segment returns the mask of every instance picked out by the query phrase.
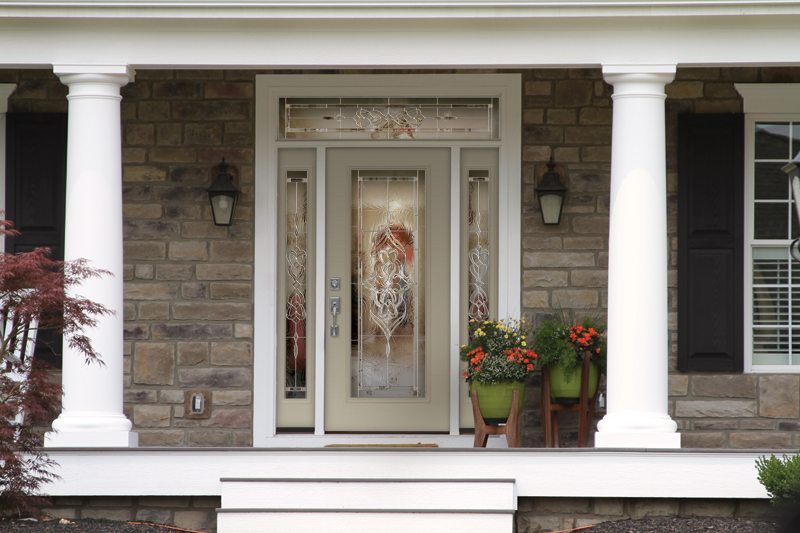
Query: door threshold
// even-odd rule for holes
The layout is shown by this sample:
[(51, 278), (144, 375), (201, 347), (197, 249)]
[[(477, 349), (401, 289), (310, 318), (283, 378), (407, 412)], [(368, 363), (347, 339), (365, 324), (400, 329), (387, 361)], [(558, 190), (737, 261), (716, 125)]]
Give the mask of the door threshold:
[[(291, 447), (303, 448), (326, 447), (378, 447), (429, 448), (433, 447), (446, 448), (473, 448), (474, 436), (470, 434), (462, 435), (430, 434), (338, 434), (313, 435), (301, 433), (283, 433), (267, 439), (264, 446), (269, 448), (278, 447), (282, 448)], [(491, 436), (486, 447), (495, 448), (506, 448), (505, 436)]]

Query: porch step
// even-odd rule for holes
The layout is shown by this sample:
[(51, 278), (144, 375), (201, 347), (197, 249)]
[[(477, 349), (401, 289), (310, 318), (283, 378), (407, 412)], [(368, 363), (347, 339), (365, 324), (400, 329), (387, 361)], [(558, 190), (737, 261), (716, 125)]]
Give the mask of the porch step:
[(284, 532), (300, 533), (339, 532), (353, 533), (430, 532), (455, 531), (461, 533), (512, 532), (517, 499), (514, 479), (268, 479), (222, 478), (221, 507), (218, 511), (217, 533)]

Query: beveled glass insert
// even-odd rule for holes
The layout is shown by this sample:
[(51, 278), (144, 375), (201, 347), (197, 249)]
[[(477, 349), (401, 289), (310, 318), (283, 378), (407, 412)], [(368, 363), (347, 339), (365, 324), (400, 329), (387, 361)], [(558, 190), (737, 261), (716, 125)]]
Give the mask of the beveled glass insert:
[(423, 301), (424, 229), (425, 176), (424, 170), (352, 170), (352, 306), (351, 397), (403, 398), (424, 396), (425, 368)]
[(468, 174), (468, 201), (467, 220), (468, 242), (468, 285), (469, 289), (468, 300), (468, 319), (481, 321), (489, 319), (489, 268), (490, 260), (489, 225), (490, 221), (489, 176), (489, 170), (470, 170)]
[(306, 171), (287, 171), (286, 182), (286, 267), (286, 355), (285, 398), (305, 398), (307, 393), (306, 373), (307, 343), (307, 212), (307, 191), (308, 183)]
[(388, 140), (461, 139), (499, 139), (498, 107), (499, 101), (495, 98), (282, 98), (280, 102), (281, 110), (280, 137), (285, 140), (356, 139)]

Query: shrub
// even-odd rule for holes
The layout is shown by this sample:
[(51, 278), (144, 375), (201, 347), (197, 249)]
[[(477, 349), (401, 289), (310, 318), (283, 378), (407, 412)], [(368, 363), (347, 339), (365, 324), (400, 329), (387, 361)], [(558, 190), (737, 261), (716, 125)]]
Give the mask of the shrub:
[(774, 506), (800, 508), (800, 455), (788, 456), (784, 455), (779, 459), (774, 454), (769, 457), (762, 457), (756, 460), (756, 467), (758, 471), (758, 479), (766, 489)]
[[(29, 325), (39, 331), (50, 330), (63, 334), (65, 343), (83, 355), (88, 363), (102, 364), (83, 329), (97, 325), (96, 317), (112, 313), (106, 307), (72, 293), (85, 280), (101, 276), (108, 273), (89, 267), (85, 260), (64, 262), (52, 259), (45, 248), (14, 254), (0, 252), (0, 365), (0, 517), (36, 514), (43, 500), (35, 496), (41, 485), (57, 477), (50, 471), (55, 464), (40, 448), (41, 436), (36, 429), (49, 425), (59, 411), (61, 387), (53, 383), (44, 363), (33, 359), (33, 353), (26, 353), (26, 330)], [(0, 235), (16, 235), (15, 231), (7, 229), (11, 223), (0, 220)]]

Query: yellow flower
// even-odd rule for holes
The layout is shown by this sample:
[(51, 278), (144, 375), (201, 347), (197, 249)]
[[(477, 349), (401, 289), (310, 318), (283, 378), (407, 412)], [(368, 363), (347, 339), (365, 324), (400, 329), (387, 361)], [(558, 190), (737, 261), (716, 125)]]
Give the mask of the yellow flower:
[(527, 347), (527, 343), (524, 341), (522, 341), (521, 344), (521, 346), (525, 347), (526, 345)]
[(503, 337), (506, 339), (510, 338), (509, 337), (507, 334)]

